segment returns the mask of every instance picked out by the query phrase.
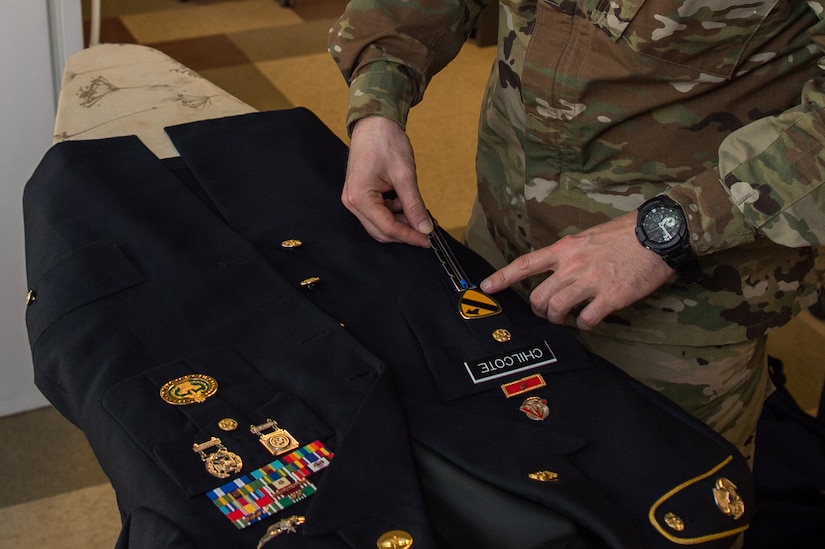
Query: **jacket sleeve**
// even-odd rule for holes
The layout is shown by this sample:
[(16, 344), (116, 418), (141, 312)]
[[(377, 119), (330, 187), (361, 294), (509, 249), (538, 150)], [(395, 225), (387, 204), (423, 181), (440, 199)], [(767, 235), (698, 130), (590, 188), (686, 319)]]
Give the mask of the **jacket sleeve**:
[(489, 0), (410, 0), (352, 0), (344, 13), (329, 33), (329, 51), (350, 86), (347, 126), (350, 130), (355, 121), (366, 116), (377, 115), (389, 118), (405, 127), (409, 109), (421, 100), (427, 85), (432, 76), (447, 65), (458, 53), (474, 27), (478, 16)]
[[(722, 143), (718, 152), (718, 167), (695, 177), (684, 184), (672, 188), (666, 193), (682, 205), (688, 216), (694, 247), (701, 256), (750, 242), (761, 236), (783, 246), (800, 247), (825, 244), (825, 73), (808, 81), (802, 89), (799, 104), (777, 115), (766, 117), (746, 125), (729, 135)], [(819, 18), (819, 23), (809, 30), (813, 46), (825, 53), (825, 0), (812, 0), (807, 2)], [(825, 56), (817, 64), (821, 72), (825, 68)]]

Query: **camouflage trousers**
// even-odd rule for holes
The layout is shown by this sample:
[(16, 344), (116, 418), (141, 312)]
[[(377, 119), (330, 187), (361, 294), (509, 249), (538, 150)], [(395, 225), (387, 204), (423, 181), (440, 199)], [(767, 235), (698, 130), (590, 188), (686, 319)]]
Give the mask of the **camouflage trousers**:
[[(773, 389), (768, 373), (766, 344), (767, 336), (723, 346), (693, 346), (652, 344), (607, 337), (579, 330), (579, 339), (590, 351), (606, 359), (636, 379), (665, 395), (726, 438), (739, 449), (752, 466), (756, 427), (765, 400)], [(465, 236), (465, 242), (495, 267), (500, 268), (507, 263), (495, 245), (486, 227), (486, 221), (477, 202)]]

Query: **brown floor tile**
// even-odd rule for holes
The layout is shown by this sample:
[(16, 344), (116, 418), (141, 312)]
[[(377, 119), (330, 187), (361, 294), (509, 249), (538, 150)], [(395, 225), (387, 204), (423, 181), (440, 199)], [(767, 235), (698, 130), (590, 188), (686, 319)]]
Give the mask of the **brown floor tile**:
[(247, 64), (251, 62), (246, 55), (224, 34), (187, 39), (147, 44), (146, 45), (158, 50), (186, 66), (196, 71)]
[(254, 62), (326, 52), (328, 32), (333, 20), (325, 19), (303, 24), (257, 29), (229, 34), (228, 38)]
[(0, 469), (3, 473), (5, 481), (0, 484), (0, 501), (3, 507), (34, 500), (108, 482), (82, 432), (51, 407), (47, 407), (0, 418), (0, 438), (3, 442), (3, 450), (0, 454)]
[(296, 14), (306, 21), (311, 21), (321, 19), (337, 19), (343, 12), (349, 0), (293, 0), (294, 4), (293, 8)]
[[(101, 0), (100, 5), (102, 18), (114, 17), (127, 14), (148, 12), (182, 8), (199, 3), (192, 0), (188, 2), (178, 0)], [(91, 0), (81, 0), (83, 19), (87, 20), (91, 18)]]
[(238, 66), (198, 71), (200, 75), (257, 110), (262, 111), (285, 109), (293, 107), (292, 103), (253, 65), (240, 65)]
[(183, 2), (181, 9), (134, 13), (121, 16), (122, 20), (139, 42), (145, 44), (166, 41), (188, 39), (264, 28), (298, 24), (303, 21), (291, 10), (280, 7), (275, 0), (250, 0), (242, 2), (235, 2), (201, 5)]
[[(100, 32), (100, 43), (131, 43), (129, 44), (139, 43), (118, 17), (101, 19)], [(84, 44), (88, 44), (90, 35), (90, 21), (84, 21)]]

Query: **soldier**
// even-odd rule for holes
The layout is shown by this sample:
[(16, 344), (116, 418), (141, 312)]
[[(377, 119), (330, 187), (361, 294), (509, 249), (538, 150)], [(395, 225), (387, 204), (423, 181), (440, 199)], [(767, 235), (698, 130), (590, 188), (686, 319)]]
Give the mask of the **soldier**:
[[(771, 387), (766, 366), (766, 334), (816, 302), (825, 262), (818, 247), (825, 243), (825, 156), (823, 152), (825, 85), (818, 63), (825, 43), (825, 0), (799, 1), (673, 0), (500, 0), (498, 51), (481, 110), (477, 159), (478, 194), (466, 235), (467, 243), (499, 269), (481, 285), (490, 294), (512, 285), (528, 297), (536, 314), (577, 328), (586, 347), (668, 396), (721, 433), (752, 459), (756, 421)], [(330, 51), (350, 86), (350, 161), (342, 200), (376, 240), (427, 246), (432, 224), (417, 185), (412, 147), (404, 131), (409, 109), (421, 100), (429, 80), (459, 52), (486, 0), (353, 0), (330, 33)]]

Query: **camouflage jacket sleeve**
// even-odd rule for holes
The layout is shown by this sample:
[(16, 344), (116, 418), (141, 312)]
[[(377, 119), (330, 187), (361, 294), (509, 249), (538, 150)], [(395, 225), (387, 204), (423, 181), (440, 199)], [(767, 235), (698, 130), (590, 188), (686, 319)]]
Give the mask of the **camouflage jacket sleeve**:
[[(688, 214), (695, 248), (702, 255), (744, 244), (763, 236), (778, 244), (791, 247), (825, 244), (825, 72), (822, 77), (813, 78), (803, 87), (799, 104), (780, 114), (759, 119), (730, 134), (720, 145), (718, 168), (699, 175), (685, 184), (670, 189), (667, 194), (682, 204)], [(825, 53), (825, 0), (809, 0), (809, 4), (821, 21), (809, 31), (814, 44)], [(819, 62), (820, 69), (825, 69), (825, 56)]]
[(394, 120), (405, 127), (409, 109), (421, 100), (429, 80), (455, 57), (472, 30), (478, 15), (490, 0), (352, 0), (343, 15), (330, 31), (329, 50), (350, 86), (350, 106), (347, 118), (347, 127), (351, 129), (353, 123), (360, 118), (371, 115), (380, 115)]

